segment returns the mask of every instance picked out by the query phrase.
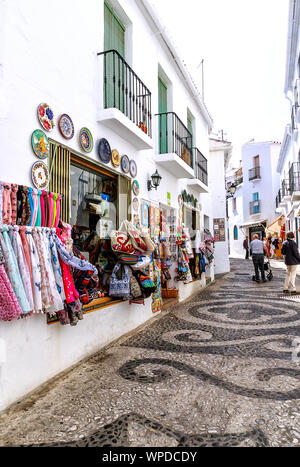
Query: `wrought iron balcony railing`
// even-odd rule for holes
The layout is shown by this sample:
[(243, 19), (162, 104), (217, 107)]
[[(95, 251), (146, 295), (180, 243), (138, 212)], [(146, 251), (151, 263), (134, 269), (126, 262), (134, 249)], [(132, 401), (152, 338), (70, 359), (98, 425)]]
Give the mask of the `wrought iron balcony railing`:
[(195, 169), (195, 177), (202, 182), (207, 186), (208, 186), (208, 177), (207, 164), (207, 160), (203, 155), (198, 149), (199, 148), (193, 148), (194, 157)]
[(158, 118), (159, 140), (159, 154), (175, 153), (191, 167), (194, 167), (193, 161), (192, 140), (192, 135), (179, 118), (175, 112), (167, 112), (165, 113), (155, 114)]
[(151, 93), (141, 80), (119, 53), (115, 49), (103, 52), (97, 54), (103, 57), (104, 89), (104, 108), (117, 108), (134, 123), (145, 133), (152, 138), (152, 121), (151, 98)]
[(291, 194), (297, 191), (300, 191), (300, 163), (298, 162), (294, 162), (296, 163), (293, 163), (289, 171), (289, 184), (290, 192)]
[(281, 184), (281, 192), (282, 198), (290, 196), (291, 192), (290, 191), (290, 182), (287, 178), (286, 180), (283, 180)]
[(250, 211), (250, 215), (257, 214), (261, 213), (261, 202), (262, 201), (258, 200), (249, 203)]
[(249, 181), (256, 179), (257, 179), (261, 178), (260, 169), (260, 167), (255, 167), (249, 170)]
[(281, 203), (282, 197), (282, 191), (280, 190), (279, 189), (278, 194), (276, 197), (276, 208), (278, 208), (280, 203)]

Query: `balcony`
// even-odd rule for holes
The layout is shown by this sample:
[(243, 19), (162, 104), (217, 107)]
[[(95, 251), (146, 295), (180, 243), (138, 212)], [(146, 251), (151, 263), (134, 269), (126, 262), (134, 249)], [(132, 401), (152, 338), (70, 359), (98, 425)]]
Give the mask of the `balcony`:
[(174, 112), (169, 112), (165, 113), (161, 113), (156, 115), (158, 122), (158, 133), (159, 137), (158, 146), (158, 153), (154, 158), (155, 162), (167, 170), (178, 178), (185, 178), (192, 179), (195, 177), (194, 170), (192, 144), (192, 135), (179, 118)]
[(261, 167), (255, 167), (249, 170), (249, 181), (259, 179), (261, 179), (260, 168)]
[(282, 191), (280, 190), (279, 189), (278, 194), (276, 197), (276, 202), (275, 200), (276, 206), (276, 211), (281, 212), (280, 205), (281, 205), (282, 195)]
[(261, 213), (261, 201), (259, 200), (251, 202), (249, 204), (250, 211), (250, 215), (259, 214)]
[(199, 193), (208, 193), (208, 180), (207, 159), (203, 155), (197, 148), (193, 148), (193, 157), (195, 169), (195, 178), (188, 181), (188, 186), (192, 188)]
[(297, 163), (293, 163), (289, 171), (289, 183), (290, 187), (291, 199), (292, 203), (295, 202), (300, 201), (300, 162), (295, 162)]
[(103, 109), (98, 112), (98, 121), (119, 134), (122, 137), (135, 146), (139, 150), (153, 148), (152, 137), (152, 122), (151, 99), (151, 93), (141, 80), (118, 52), (114, 50), (103, 52), (97, 54), (101, 59), (101, 74), (104, 78), (103, 101)]
[(285, 179), (287, 180), (283, 180), (281, 184), (281, 205), (284, 205), (291, 200), (290, 182), (289, 179)]

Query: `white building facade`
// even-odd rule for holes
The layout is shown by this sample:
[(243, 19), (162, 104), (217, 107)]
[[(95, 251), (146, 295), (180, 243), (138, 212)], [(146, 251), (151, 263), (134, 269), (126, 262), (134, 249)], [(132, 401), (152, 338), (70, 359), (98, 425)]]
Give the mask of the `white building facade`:
[(281, 146), (280, 142), (250, 142), (242, 145), (242, 178), (237, 183), (238, 175), (239, 171), (235, 171), (235, 174), (228, 174), (227, 179), (227, 184), (234, 183), (236, 186), (236, 191), (232, 198), (228, 199), (229, 230), (230, 234), (230, 253), (235, 256), (244, 256), (243, 243), (247, 235), (250, 242), (253, 234), (258, 234), (260, 238), (264, 238), (267, 226), (275, 220), (276, 216), (276, 197), (279, 187), (279, 175), (277, 171), (277, 161)]
[[(145, 209), (159, 219), (155, 226), (160, 231), (160, 219), (165, 215), (173, 224), (175, 233), (179, 222), (191, 230), (199, 230), (202, 242), (205, 233), (213, 232), (213, 218), (225, 219), (224, 173), (220, 172), (218, 180), (212, 180), (212, 164), (220, 155), (209, 153), (209, 135), (213, 122), (192, 80), (151, 4), (145, 0), (90, 0), (88, 11), (84, 2), (77, 0), (53, 1), (47, 5), (47, 13), (32, 0), (15, 0), (8, 2), (0, 1), (0, 95), (1, 181), (32, 187), (31, 170), (37, 159), (31, 148), (31, 134), (41, 128), (37, 114), (38, 104), (47, 103), (53, 111), (55, 127), (47, 133), (50, 145), (50, 157), (44, 161), (49, 167), (50, 191), (63, 193), (62, 214), (74, 233), (73, 241), (79, 245), (90, 235), (94, 218), (86, 213), (82, 200), (88, 192), (96, 199), (98, 193), (90, 187), (111, 186), (110, 217), (105, 223), (118, 229), (122, 220), (128, 218), (137, 226), (153, 227), (151, 215), (143, 225)], [(0, 322), (0, 411), (57, 374), (152, 318), (159, 309), (151, 296), (141, 305), (126, 301), (117, 303), (105, 302), (88, 307), (83, 320), (75, 327), (61, 326), (59, 322), (47, 322), (46, 315), (40, 314), (10, 322)], [(182, 301), (214, 280), (214, 273), (229, 271), (227, 237), (224, 242), (216, 244), (217, 268), (212, 261), (201, 276), (188, 283), (174, 281), (175, 263), (172, 268), (172, 285), (178, 289), (178, 300)], [(137, 173), (131, 176), (119, 164), (104, 160), (99, 147), (104, 138), (121, 157), (125, 155), (136, 163)], [(64, 114), (70, 116), (74, 126), (74, 136), (67, 140), (59, 130), (59, 117)], [(84, 151), (79, 137), (81, 128), (88, 128), (95, 143), (89, 152)], [(162, 178), (157, 190), (149, 189), (149, 182), (156, 169)], [(212, 201), (213, 192), (224, 178), (218, 199)], [(131, 194), (133, 180), (138, 182), (139, 189)], [(82, 251), (87, 260), (91, 260), (90, 252)]]
[(299, 32), (300, 26), (300, 2), (297, 0), (290, 0), (287, 45), (286, 68), (285, 87), (284, 89), (285, 95), (290, 104), (291, 118), (285, 129), (281, 151), (277, 160), (277, 169), (280, 175), (280, 188), (277, 193), (276, 200), (277, 213), (283, 215), (285, 219), (285, 231), (292, 230), (295, 234), (296, 239), (298, 246), (300, 243), (300, 236), (299, 232), (300, 222), (300, 144), (299, 135), (300, 113), (300, 36)]

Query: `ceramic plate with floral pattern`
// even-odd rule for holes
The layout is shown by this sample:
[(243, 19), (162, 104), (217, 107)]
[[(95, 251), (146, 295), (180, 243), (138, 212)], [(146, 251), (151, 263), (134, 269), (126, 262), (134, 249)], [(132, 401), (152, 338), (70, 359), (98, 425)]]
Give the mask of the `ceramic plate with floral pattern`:
[(139, 209), (139, 202), (138, 198), (134, 198), (133, 201), (133, 210), (137, 212)]
[(121, 159), (121, 168), (123, 172), (127, 174), (128, 172), (129, 174), (129, 159), (127, 155), (123, 155)]
[(131, 176), (134, 178), (136, 177), (137, 173), (137, 168), (136, 164), (134, 160), (131, 160), (130, 163), (129, 167)]
[(79, 135), (80, 141), (80, 143), (82, 148), (85, 152), (89, 153), (92, 151), (94, 143), (93, 142), (93, 138), (91, 132), (86, 128), (82, 128), (80, 131), (80, 137)]
[(50, 144), (49, 143), (48, 138), (45, 133), (41, 130), (35, 130), (32, 135), (32, 136), (31, 140), (32, 148), (36, 156), (40, 159), (46, 159), (49, 155)]
[(133, 181), (132, 185), (132, 189), (135, 196), (138, 196), (139, 194), (140, 189), (139, 184), (137, 180)]
[(54, 121), (54, 115), (52, 110), (47, 104), (43, 103), (38, 106), (38, 118), (42, 127), (47, 131), (51, 131), (55, 126)]
[(36, 189), (45, 190), (47, 187), (49, 183), (49, 172), (48, 168), (46, 164), (40, 161), (34, 163), (31, 170), (31, 174), (33, 185), (34, 185)]
[(116, 168), (118, 168), (120, 165), (120, 157), (119, 153), (116, 149), (112, 151), (112, 159), (111, 157), (112, 165)]
[(66, 114), (62, 114), (60, 117), (58, 125), (59, 129), (61, 133), (64, 138), (69, 140), (73, 138), (74, 134), (74, 126), (71, 118)]

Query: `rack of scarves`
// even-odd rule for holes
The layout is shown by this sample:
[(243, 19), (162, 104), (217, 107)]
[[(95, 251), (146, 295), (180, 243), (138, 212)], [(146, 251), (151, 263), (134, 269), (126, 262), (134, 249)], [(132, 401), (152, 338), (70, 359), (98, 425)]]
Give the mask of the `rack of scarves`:
[(35, 313), (45, 313), (51, 316), (57, 314), (61, 324), (69, 324), (73, 326), (83, 319), (82, 304), (79, 299), (79, 293), (76, 289), (73, 277), (73, 271), (86, 271), (98, 278), (97, 269), (88, 262), (81, 259), (72, 254), (65, 241), (66, 236), (61, 228), (38, 227), (11, 225), (0, 225), (0, 321), (10, 321), (31, 316)]
[(21, 185), (13, 184), (0, 181), (0, 224), (11, 225), (15, 225), (43, 227), (58, 227), (60, 216), (60, 202), (64, 195), (58, 193), (48, 192)]

